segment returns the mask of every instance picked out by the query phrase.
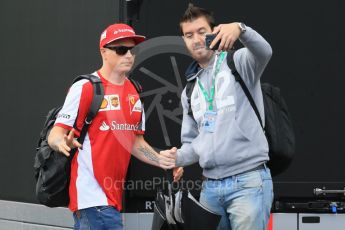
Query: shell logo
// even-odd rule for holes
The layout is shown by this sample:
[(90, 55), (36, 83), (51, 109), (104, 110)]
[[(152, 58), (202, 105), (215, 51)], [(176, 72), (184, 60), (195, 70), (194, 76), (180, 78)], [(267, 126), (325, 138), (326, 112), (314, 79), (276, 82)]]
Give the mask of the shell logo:
[(108, 103), (109, 102), (105, 99), (102, 100), (104, 101), (102, 101), (100, 109), (105, 109), (107, 107)]

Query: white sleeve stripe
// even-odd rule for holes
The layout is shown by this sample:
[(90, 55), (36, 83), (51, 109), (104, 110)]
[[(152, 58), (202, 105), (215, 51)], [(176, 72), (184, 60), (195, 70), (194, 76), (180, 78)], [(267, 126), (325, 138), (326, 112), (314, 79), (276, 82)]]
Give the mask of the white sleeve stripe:
[(142, 110), (141, 123), (140, 121), (139, 130), (141, 131), (145, 131), (145, 114), (144, 110)]
[(82, 93), (83, 85), (89, 81), (85, 79), (77, 82), (73, 84), (68, 93), (63, 106), (59, 113), (55, 123), (61, 123), (71, 127), (73, 127), (75, 123), (76, 118), (77, 118), (80, 101), (81, 93)]

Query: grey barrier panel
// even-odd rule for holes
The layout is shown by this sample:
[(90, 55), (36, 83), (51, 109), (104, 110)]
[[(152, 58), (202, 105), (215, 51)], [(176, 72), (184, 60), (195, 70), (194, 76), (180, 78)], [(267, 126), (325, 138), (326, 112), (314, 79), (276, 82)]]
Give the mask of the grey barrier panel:
[[(43, 205), (10, 201), (0, 200), (0, 230), (45, 230), (49, 229), (56, 230), (72, 229), (73, 223), (72, 213), (66, 208), (49, 208)], [(123, 213), (123, 220), (124, 230), (146, 230), (151, 228), (153, 213)]]

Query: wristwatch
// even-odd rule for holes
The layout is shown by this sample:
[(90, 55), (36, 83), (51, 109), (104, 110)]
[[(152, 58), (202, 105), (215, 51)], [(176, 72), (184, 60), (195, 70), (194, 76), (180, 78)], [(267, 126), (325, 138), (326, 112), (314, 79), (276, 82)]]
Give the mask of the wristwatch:
[(246, 30), (246, 26), (243, 22), (239, 22), (238, 25), (241, 31), (241, 34), (245, 33), (247, 29)]

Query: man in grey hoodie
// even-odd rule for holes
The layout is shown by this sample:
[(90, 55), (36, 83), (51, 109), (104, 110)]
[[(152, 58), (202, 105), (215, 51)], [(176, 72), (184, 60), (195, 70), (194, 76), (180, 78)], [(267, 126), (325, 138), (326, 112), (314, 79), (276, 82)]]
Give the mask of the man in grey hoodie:
[[(184, 41), (194, 61), (186, 71), (187, 81), (196, 81), (189, 100), (184, 88), (181, 99), (184, 111), (181, 135), (182, 147), (174, 154), (174, 150), (164, 150), (160, 153), (175, 158), (177, 166), (186, 166), (198, 162), (203, 169), (204, 179), (200, 196), (200, 202), (209, 209), (222, 215), (218, 229), (247, 230), (265, 229), (268, 221), (273, 197), (273, 188), (270, 172), (265, 163), (269, 160), (267, 140), (256, 115), (241, 87), (234, 77), (227, 63), (227, 52), (238, 38), (244, 47), (235, 52), (233, 58), (237, 70), (249, 89), (259, 110), (261, 117), (264, 117), (263, 99), (260, 84), (260, 78), (272, 54), (272, 49), (266, 40), (250, 27), (237, 22), (215, 26), (212, 14), (204, 9), (190, 5), (180, 21), (180, 26)], [(220, 40), (219, 49), (215, 51), (205, 48), (205, 35), (210, 33), (217, 34), (210, 47), (212, 48)], [(187, 114), (190, 107), (193, 114)]]

